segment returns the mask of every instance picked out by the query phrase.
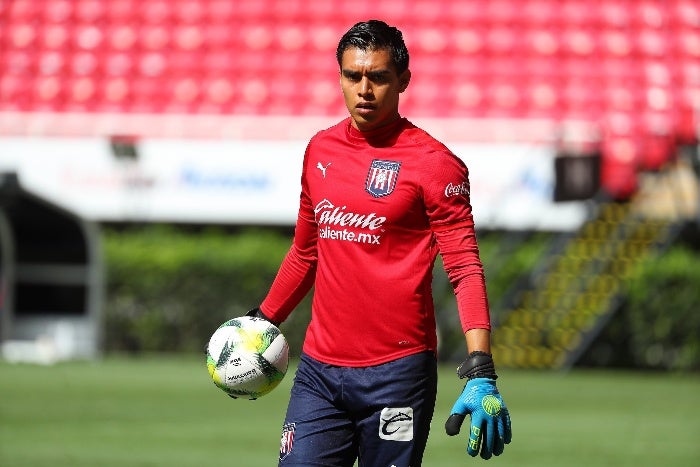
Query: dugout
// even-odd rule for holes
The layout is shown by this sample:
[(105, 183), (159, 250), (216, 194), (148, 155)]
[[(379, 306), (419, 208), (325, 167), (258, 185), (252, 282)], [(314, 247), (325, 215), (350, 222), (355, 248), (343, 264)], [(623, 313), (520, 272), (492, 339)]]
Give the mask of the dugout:
[(59, 360), (96, 357), (99, 349), (103, 292), (103, 279), (98, 226), (69, 212), (53, 203), (23, 189), (15, 173), (0, 173), (0, 279), (2, 286), (0, 300), (0, 339), (3, 357), (12, 361), (34, 361), (40, 363), (49, 363)]

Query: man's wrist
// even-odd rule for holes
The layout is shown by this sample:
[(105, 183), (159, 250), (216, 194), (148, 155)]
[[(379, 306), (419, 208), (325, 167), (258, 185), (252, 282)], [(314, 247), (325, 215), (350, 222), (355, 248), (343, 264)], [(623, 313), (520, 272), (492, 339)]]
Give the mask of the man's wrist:
[(260, 307), (255, 307), (245, 314), (247, 315), (247, 316), (264, 319), (276, 326), (279, 326), (279, 323), (273, 321), (268, 317), (264, 314)]
[(476, 378), (482, 378), (497, 379), (494, 362), (491, 354), (481, 351), (475, 351), (470, 353), (458, 368), (457, 373), (460, 379), (466, 378), (470, 380)]

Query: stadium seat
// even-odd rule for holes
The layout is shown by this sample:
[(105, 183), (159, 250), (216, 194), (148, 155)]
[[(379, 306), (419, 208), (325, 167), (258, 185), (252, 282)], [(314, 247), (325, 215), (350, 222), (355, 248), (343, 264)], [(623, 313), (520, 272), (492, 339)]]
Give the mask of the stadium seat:
[(139, 35), (136, 29), (133, 25), (124, 23), (117, 23), (107, 27), (105, 32), (107, 39), (108, 46), (113, 49), (130, 52), (136, 46)]
[(7, 31), (9, 46), (16, 49), (27, 49), (36, 46), (37, 38), (37, 33), (36, 29), (32, 23), (28, 21), (19, 21), (8, 25)]
[(12, 2), (2, 2), (7, 8), (7, 16), (9, 22), (22, 21), (34, 21), (41, 12), (42, 6), (34, 0), (16, 0)]
[(600, 16), (601, 25), (606, 28), (617, 29), (623, 29), (629, 27), (631, 23), (630, 4), (634, 2), (614, 0), (604, 0), (599, 5), (599, 11), (597, 12)]
[(40, 15), (44, 21), (51, 23), (67, 23), (72, 19), (74, 2), (70, 0), (51, 0), (53, 1), (41, 2), (42, 6), (39, 10)]
[(638, 29), (647, 28), (651, 28), (660, 29), (668, 26), (670, 21), (668, 8), (665, 8), (660, 2), (651, 0), (640, 0), (631, 4), (632, 12), (631, 14), (634, 27)]
[(104, 20), (110, 5), (101, 0), (80, 0), (75, 6), (74, 17), (77, 21), (86, 24), (96, 24)]
[[(44, 26), (41, 30), (40, 45), (45, 48), (60, 50), (66, 49), (70, 46), (70, 33), (68, 28), (66, 25), (58, 24), (49, 24)], [(68, 53), (67, 49), (62, 53)]]
[(605, 139), (602, 145), (601, 174), (601, 186), (612, 199), (627, 200), (634, 194), (638, 187), (639, 153), (639, 143), (634, 137), (628, 136), (623, 137), (609, 137)]
[(671, 19), (674, 28), (684, 26), (694, 28), (700, 28), (700, 6), (696, 0), (675, 0), (670, 7), (672, 10)]
[(172, 41), (172, 30), (167, 26), (159, 24), (146, 24), (139, 28), (139, 32), (137, 40), (138, 44), (142, 49), (155, 51), (163, 49), (169, 46)]
[[(524, 24), (531, 28), (540, 28), (549, 26), (560, 21), (561, 17), (560, 10), (561, 2), (552, 2), (548, 0), (525, 0), (518, 2), (519, 12), (519, 16), (522, 20)], [(455, 2), (455, 5), (459, 5), (459, 2)]]
[(3, 74), (0, 78), (0, 97), (0, 110), (5, 111), (29, 111), (33, 110), (31, 98), (32, 91), (31, 86), (32, 82), (24, 77), (19, 75), (7, 74)]
[(108, 112), (123, 111), (128, 107), (126, 103), (130, 97), (131, 89), (131, 80), (128, 79), (122, 76), (114, 77), (105, 78), (102, 83), (100, 106), (100, 110)]

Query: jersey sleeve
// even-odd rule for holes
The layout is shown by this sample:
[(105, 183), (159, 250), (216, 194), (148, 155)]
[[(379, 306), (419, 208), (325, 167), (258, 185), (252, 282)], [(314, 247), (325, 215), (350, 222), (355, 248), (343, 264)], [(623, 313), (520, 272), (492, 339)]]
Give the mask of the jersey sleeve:
[(293, 242), (281, 264), (276, 276), (267, 295), (260, 306), (266, 316), (276, 322), (283, 322), (312, 288), (315, 278), (317, 263), (317, 227), (306, 180), (308, 152), (308, 147), (304, 159), (301, 181), (302, 186), (300, 198), (300, 205), (298, 213)]
[(446, 272), (454, 290), (461, 324), (464, 331), (474, 328), (491, 329), (489, 307), (483, 266), (480, 257), (470, 201), (470, 188), (467, 168), (463, 162), (448, 151), (439, 151), (431, 157), (434, 162), (425, 176), (423, 186), (426, 211)]

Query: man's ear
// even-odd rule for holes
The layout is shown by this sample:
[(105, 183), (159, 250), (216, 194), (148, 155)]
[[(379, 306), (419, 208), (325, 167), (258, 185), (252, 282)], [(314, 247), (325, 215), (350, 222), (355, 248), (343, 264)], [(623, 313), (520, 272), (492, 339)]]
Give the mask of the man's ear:
[(401, 93), (405, 91), (408, 86), (410, 82), (411, 77), (411, 73), (409, 69), (406, 69), (399, 77), (399, 85), (400, 83), (399, 92)]

